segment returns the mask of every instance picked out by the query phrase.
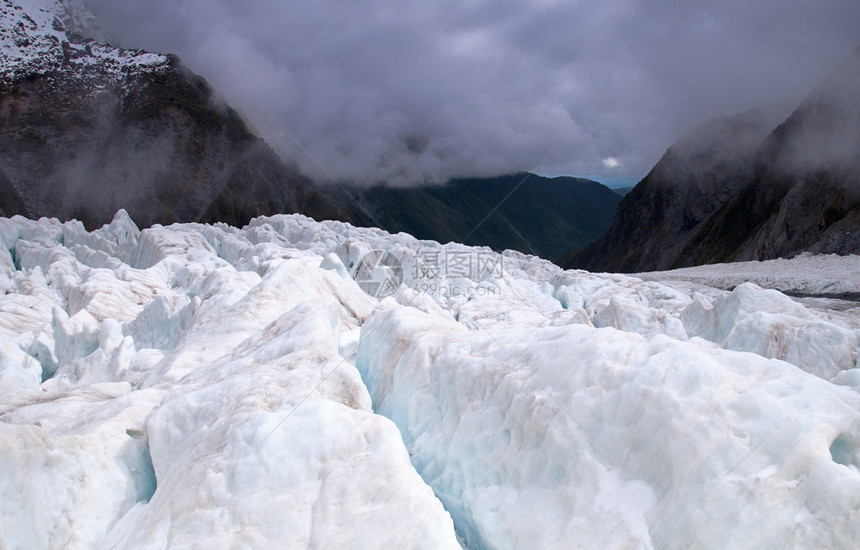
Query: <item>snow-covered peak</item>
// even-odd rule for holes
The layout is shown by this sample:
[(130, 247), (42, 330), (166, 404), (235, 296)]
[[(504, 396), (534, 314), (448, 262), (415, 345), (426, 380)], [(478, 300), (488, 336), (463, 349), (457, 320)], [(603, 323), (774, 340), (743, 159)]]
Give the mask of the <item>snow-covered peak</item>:
[(91, 13), (79, 0), (1, 0), (0, 5), (0, 74), (6, 83), (11, 83), (28, 75), (49, 73), (65, 69), (72, 70), (91, 69), (101, 76), (108, 75), (120, 78), (135, 70), (156, 68), (167, 65), (169, 58), (163, 55), (136, 50), (128, 50), (117, 48), (83, 37), (82, 33), (93, 27), (94, 19)]
[(3, 55), (0, 59), (0, 68), (4, 75), (12, 78), (34, 72), (43, 72), (60, 63), (62, 59), (61, 43), (69, 41), (61, 23), (63, 8), (61, 3), (48, 0), (29, 0), (25, 2), (4, 0), (0, 9), (0, 45)]

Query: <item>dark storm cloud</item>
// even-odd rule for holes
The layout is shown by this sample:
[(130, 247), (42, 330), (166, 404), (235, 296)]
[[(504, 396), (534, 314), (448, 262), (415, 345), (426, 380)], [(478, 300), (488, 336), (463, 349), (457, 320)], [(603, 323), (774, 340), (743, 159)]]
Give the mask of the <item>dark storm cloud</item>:
[(526, 170), (612, 178), (641, 177), (678, 136), (710, 117), (743, 111), (768, 100), (801, 99), (814, 83), (859, 45), (860, 2), (853, 0), (730, 0), (721, 2), (668, 0), (472, 0), (244, 0), (86, 0), (118, 44), (179, 54), (190, 67), (207, 78), (282, 155), (316, 178), (401, 183)]

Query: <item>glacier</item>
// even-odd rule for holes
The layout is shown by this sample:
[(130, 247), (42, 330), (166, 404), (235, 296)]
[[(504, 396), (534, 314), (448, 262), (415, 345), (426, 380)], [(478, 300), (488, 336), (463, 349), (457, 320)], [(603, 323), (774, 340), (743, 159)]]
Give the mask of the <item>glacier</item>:
[[(79, 221), (0, 219), (0, 547), (9, 548), (583, 548), (856, 548), (860, 528), (860, 306), (828, 295), (858, 293), (860, 257), (817, 256), (630, 276), (569, 271), (521, 253), (416, 240), (412, 236), (289, 214), (255, 219), (247, 226), (183, 224), (140, 230), (123, 210), (108, 225), (88, 233)], [(368, 271), (392, 284), (372, 293), (357, 274), (382, 252), (391, 260)], [(827, 297), (790, 298), (787, 291)]]

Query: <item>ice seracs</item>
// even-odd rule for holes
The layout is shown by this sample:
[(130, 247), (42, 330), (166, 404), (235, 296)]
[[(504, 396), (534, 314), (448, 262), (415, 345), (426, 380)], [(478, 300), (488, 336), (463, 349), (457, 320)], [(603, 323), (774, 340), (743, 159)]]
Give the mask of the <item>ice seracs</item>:
[[(855, 516), (860, 506), (860, 377), (857, 370), (860, 316), (851, 303), (803, 302), (747, 282), (729, 291), (678, 276), (651, 282), (637, 277), (567, 271), (523, 254), (437, 243), (293, 215), (254, 219), (246, 228), (187, 224), (139, 230), (122, 211), (110, 224), (90, 233), (78, 222), (0, 218), (0, 543), (8, 548), (177, 548), (202, 546), (268, 548), (577, 548), (850, 548), (860, 535)], [(395, 257), (403, 284), (382, 300), (369, 295), (352, 279), (357, 263), (373, 250)]]
[(648, 339), (611, 328), (594, 329), (583, 325), (513, 327), (484, 322), (472, 331), (453, 321), (388, 302), (381, 304), (364, 326), (357, 362), (367, 383), (377, 411), (396, 421), (416, 466), (451, 513), (469, 546), (475, 548), (725, 548), (846, 547), (859, 533), (852, 515), (859, 505), (858, 447), (852, 442), (839, 462), (831, 449), (843, 434), (856, 434), (860, 426), (857, 392), (827, 383), (788, 364), (693, 341), (683, 342), (660, 334)]
[[(339, 335), (355, 332), (375, 302), (338, 274), (320, 269), (317, 256), (297, 254), (291, 259), (263, 260), (259, 272), (238, 270), (217, 255), (208, 241), (231, 243), (231, 230), (198, 226), (148, 229), (139, 236), (122, 213), (107, 227), (88, 235), (79, 223), (33, 222), (20, 218), (4, 223), (3, 241), (30, 274), (6, 265), (10, 293), (0, 299), (4, 312), (36, 291), (54, 307), (32, 310), (30, 324), (7, 326), (3, 334), (9, 365), (2, 372), (3, 404), (0, 408), (0, 487), (3, 492), (1, 541), (9, 548), (111, 547), (147, 548), (212, 546), (365, 548), (372, 547), (458, 548), (450, 516), (414, 470), (395, 425), (372, 412), (369, 397), (354, 366), (339, 355)], [(24, 351), (29, 338), (45, 342), (54, 372), (41, 371), (39, 361)], [(100, 292), (85, 285), (98, 275)]]

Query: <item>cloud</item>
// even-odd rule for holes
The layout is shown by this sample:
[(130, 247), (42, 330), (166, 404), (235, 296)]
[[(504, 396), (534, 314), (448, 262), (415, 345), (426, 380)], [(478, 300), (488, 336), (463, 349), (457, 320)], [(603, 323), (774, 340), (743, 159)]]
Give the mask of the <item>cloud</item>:
[(602, 162), (604, 167), (608, 170), (614, 169), (620, 167), (621, 163), (617, 159), (613, 157), (606, 157)]
[(362, 182), (384, 181), (401, 185), (460, 176), (478, 176), (529, 170), (550, 174), (641, 177), (678, 136), (710, 117), (743, 111), (767, 100), (801, 99), (814, 83), (856, 48), (860, 4), (853, 0), (728, 0), (724, 2), (669, 0), (469, 0), (290, 0), (149, 0), (86, 0), (116, 44), (179, 54), (187, 65), (208, 79), (285, 158), (295, 161), (311, 177)]

